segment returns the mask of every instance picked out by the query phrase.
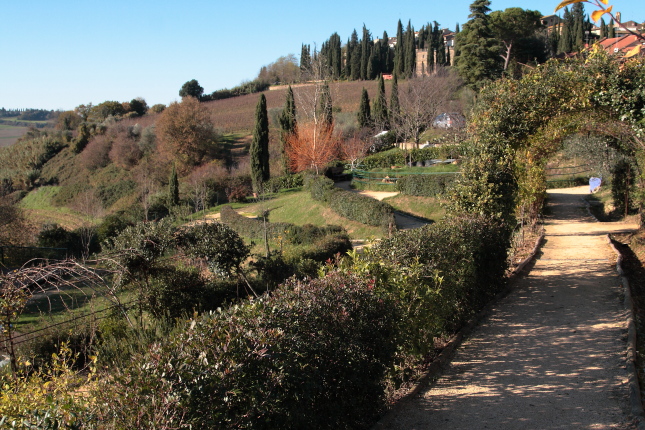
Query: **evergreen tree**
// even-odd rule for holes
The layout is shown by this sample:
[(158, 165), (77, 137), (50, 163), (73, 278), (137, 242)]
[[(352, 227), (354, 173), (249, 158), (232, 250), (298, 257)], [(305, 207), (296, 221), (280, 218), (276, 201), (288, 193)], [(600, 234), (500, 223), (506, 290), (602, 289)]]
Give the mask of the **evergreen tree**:
[(300, 66), (301, 76), (304, 76), (306, 80), (310, 74), (312, 69), (311, 56), (310, 45), (303, 44), (301, 49)]
[(384, 30), (383, 37), (383, 42), (381, 46), (382, 51), (381, 54), (381, 64), (380, 68), (382, 73), (392, 73), (394, 65), (394, 51), (390, 48), (389, 43), (389, 38), (388, 34)]
[(451, 60), (450, 51), (449, 47), (446, 47), (445, 60), (445, 64), (448, 66), (452, 65), (451, 64)]
[(351, 37), (352, 54), (351, 59), (351, 80), (356, 80), (360, 79), (361, 61), (361, 47), (356, 30), (354, 30)]
[(399, 20), (397, 25), (397, 29), (396, 44), (394, 50), (394, 68), (393, 73), (404, 77), (405, 66), (404, 43), (403, 29), (401, 21)]
[(549, 52), (549, 57), (554, 57), (558, 54), (558, 50), (560, 35), (559, 29), (556, 27), (551, 30), (548, 36), (547, 45)]
[(372, 45), (371, 34), (364, 24), (361, 42), (361, 64), (360, 79), (364, 80), (368, 79), (368, 66), (370, 58), (372, 51)]
[(287, 93), (284, 107), (279, 117), (279, 121), (281, 129), (281, 146), (282, 166), (283, 174), (287, 174), (291, 173), (289, 162), (286, 152), (286, 143), (289, 136), (295, 133), (297, 125), (296, 118), (296, 110), (294, 96), (291, 86), (289, 85)]
[(351, 80), (351, 64), (352, 52), (351, 39), (348, 39), (347, 43), (346, 44), (346, 51), (344, 69), (343, 73), (346, 80)]
[(265, 94), (261, 94), (259, 101), (256, 107), (255, 120), (255, 126), (250, 151), (251, 174), (252, 180), (253, 191), (258, 194), (262, 192), (262, 184), (270, 178), (269, 165), (269, 127)]
[(378, 84), (378, 93), (376, 97), (373, 102), (372, 116), (373, 122), (376, 127), (381, 130), (387, 130), (390, 128), (389, 123), (389, 118), (387, 110), (387, 104), (385, 90), (385, 86), (384, 81), (382, 76), (380, 74)]
[(573, 51), (572, 34), (573, 28), (573, 20), (572, 16), (567, 7), (565, 7), (562, 21), (561, 26), (562, 30), (560, 34), (559, 40), (558, 51), (560, 53), (568, 53)]
[(436, 64), (440, 66), (444, 66), (446, 62), (445, 53), (445, 42), (443, 36), (443, 31), (439, 28), (439, 24), (434, 20), (433, 36), (434, 48), (436, 52)]
[(374, 80), (380, 72), (380, 60), (379, 56), (380, 50), (380, 42), (377, 42), (372, 50), (369, 61), (368, 60), (367, 77), (365, 77), (369, 80)]
[(601, 18), (600, 33), (601, 40), (608, 37), (608, 28), (605, 22), (604, 18)]
[(470, 6), (470, 19), (464, 26), (463, 30), (457, 35), (456, 40), (460, 51), (455, 64), (461, 76), (469, 87), (477, 91), (487, 83), (501, 76), (501, 68), (499, 58), (498, 41), (493, 35), (488, 14), (490, 2), (489, 0), (475, 0)]
[(331, 96), (329, 87), (326, 83), (322, 86), (321, 90), (317, 112), (317, 116), (318, 120), (324, 127), (329, 128), (333, 127), (333, 109)]
[(359, 127), (364, 128), (371, 126), (371, 120), (370, 103), (368, 94), (367, 90), (363, 86), (362, 92), (361, 99), (357, 116)]
[(457, 62), (457, 57), (459, 56), (460, 52), (458, 44), (456, 42), (457, 40), (457, 36), (460, 32), (460, 28), (459, 23), (457, 23), (455, 32), (455, 36), (453, 40), (454, 58), (454, 64), (458, 63)]
[(405, 46), (404, 59), (405, 63), (404, 72), (404, 76), (408, 77), (412, 77), (414, 75), (416, 66), (416, 50), (415, 33), (410, 21), (409, 22), (404, 36), (405, 42)]
[(609, 25), (608, 28), (608, 37), (610, 38), (614, 38), (616, 37), (615, 28), (613, 20), (612, 20)]
[(173, 165), (171, 173), (169, 178), (168, 191), (168, 206), (173, 207), (179, 205), (179, 188), (178, 177), (174, 163)]
[(573, 51), (579, 52), (584, 48), (585, 40), (584, 42), (585, 20), (584, 7), (582, 3), (573, 4), (571, 12), (573, 21), (572, 44)]

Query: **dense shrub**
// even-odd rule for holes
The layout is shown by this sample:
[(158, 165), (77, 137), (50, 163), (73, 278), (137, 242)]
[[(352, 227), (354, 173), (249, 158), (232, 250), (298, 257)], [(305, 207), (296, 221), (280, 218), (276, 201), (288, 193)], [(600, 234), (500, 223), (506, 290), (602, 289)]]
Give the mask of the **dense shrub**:
[[(418, 331), (408, 330), (409, 333), (427, 333), (428, 339), (420, 338), (413, 342), (416, 348), (422, 348), (425, 343), (429, 342), (431, 337), (453, 332), (482, 307), (503, 287), (503, 281), (507, 263), (507, 251), (503, 226), (479, 216), (449, 218), (437, 223), (413, 230), (402, 231), (376, 245), (371, 256), (377, 262), (387, 262), (395, 266), (411, 268), (417, 265), (419, 279), (413, 281), (419, 285), (405, 285), (401, 288), (431, 289), (437, 292), (425, 297), (430, 301), (426, 303), (423, 311), (417, 315), (408, 315), (406, 319), (412, 324), (420, 319), (432, 317), (435, 332), (427, 331), (429, 326)], [(395, 283), (389, 282), (390, 288), (400, 288)], [(401, 292), (394, 291), (395, 295), (402, 296)]]
[(189, 424), (196, 428), (330, 428), (364, 428), (371, 424), (384, 405), (382, 380), (395, 352), (397, 309), (392, 302), (376, 295), (369, 279), (333, 274), (323, 279), (303, 283), (294, 281), (269, 296), (194, 320), (183, 331), (162, 344), (153, 345), (150, 352), (133, 360), (127, 368), (117, 370), (97, 395), (104, 406), (102, 420), (130, 423), (125, 427), (134, 428), (141, 417), (154, 419), (163, 410), (164, 425), (175, 428)]
[(103, 207), (108, 208), (121, 198), (131, 194), (136, 190), (137, 185), (135, 181), (129, 180), (122, 180), (116, 182), (99, 185), (96, 190), (97, 197), (101, 200)]
[(309, 175), (304, 178), (304, 188), (310, 192), (311, 196), (314, 200), (319, 201), (327, 202), (331, 193), (337, 190), (335, 187), (333, 180), (330, 179), (324, 176), (319, 176)]
[(343, 217), (369, 225), (378, 226), (386, 228), (395, 228), (395, 223), (393, 209), (389, 204), (377, 200), (371, 197), (347, 191), (340, 191), (330, 194), (329, 205), (332, 210)]
[(283, 189), (289, 189), (293, 188), (302, 187), (304, 183), (304, 178), (302, 173), (298, 173), (300, 174), (287, 175), (275, 177), (271, 178), (263, 184), (264, 191), (274, 193), (279, 191)]
[(346, 230), (340, 226), (332, 225), (327, 225), (319, 227), (311, 224), (306, 224), (301, 226), (297, 225), (290, 225), (285, 231), (285, 239), (292, 244), (310, 244), (315, 242), (323, 237), (330, 235), (346, 234)]
[(432, 197), (444, 194), (446, 194), (450, 187), (458, 176), (454, 174), (422, 174), (420, 175), (406, 175), (399, 178), (396, 183), (396, 187), (401, 193), (412, 196), (417, 196)]

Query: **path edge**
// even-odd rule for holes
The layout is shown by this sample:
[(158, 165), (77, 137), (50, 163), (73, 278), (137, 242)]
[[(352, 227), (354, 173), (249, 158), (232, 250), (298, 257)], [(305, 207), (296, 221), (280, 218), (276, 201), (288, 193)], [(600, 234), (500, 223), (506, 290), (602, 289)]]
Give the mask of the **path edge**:
[[(376, 430), (388, 427), (404, 406), (415, 398), (434, 381), (438, 378), (446, 366), (452, 359), (454, 351), (460, 346), (463, 341), (479, 324), (484, 319), (492, 313), (494, 307), (515, 288), (515, 283), (517, 279), (528, 264), (533, 261), (545, 237), (544, 229), (537, 239), (531, 252), (511, 273), (507, 278), (506, 286), (480, 311), (471, 319), (452, 337), (439, 355), (430, 364), (421, 377), (404, 396), (394, 403), (371, 429)], [(645, 430), (645, 425), (642, 429), (639, 425), (639, 430)]]
[(626, 368), (628, 379), (631, 412), (634, 416), (637, 422), (637, 428), (640, 430), (645, 430), (645, 413), (642, 402), (640, 386), (637, 369), (636, 359), (637, 355), (636, 343), (637, 339), (637, 332), (634, 317), (634, 310), (632, 297), (628, 279), (622, 267), (623, 256), (613, 242), (609, 234), (606, 237), (607, 241), (616, 255), (616, 269), (621, 281), (624, 292), (624, 306), (627, 311), (627, 324), (628, 332), (627, 337)]

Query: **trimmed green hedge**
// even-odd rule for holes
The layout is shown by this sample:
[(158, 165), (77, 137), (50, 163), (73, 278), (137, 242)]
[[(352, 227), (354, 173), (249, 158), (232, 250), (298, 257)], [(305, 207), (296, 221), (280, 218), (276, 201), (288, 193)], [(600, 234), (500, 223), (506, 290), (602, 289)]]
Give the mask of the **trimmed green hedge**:
[(458, 149), (455, 145), (418, 149), (414, 149), (407, 151), (400, 149), (395, 149), (370, 155), (364, 158), (361, 163), (361, 168), (368, 170), (376, 168), (381, 168), (395, 166), (405, 166), (409, 161), (416, 162), (434, 159), (459, 158)]
[(305, 179), (305, 188), (309, 190), (313, 199), (327, 203), (331, 209), (339, 215), (354, 221), (369, 225), (382, 227), (389, 230), (395, 229), (394, 210), (389, 204), (382, 202), (370, 197), (343, 190), (334, 186), (334, 182), (330, 179), (323, 176), (312, 176)]
[(417, 196), (432, 197), (444, 194), (448, 191), (455, 181), (458, 175), (454, 174), (422, 174), (418, 175), (406, 175), (399, 178), (396, 183), (396, 189), (404, 194), (412, 196)]
[(393, 209), (389, 204), (379, 201), (371, 197), (348, 191), (340, 190), (329, 195), (329, 205), (332, 210), (343, 217), (368, 225), (376, 226), (395, 229), (395, 223)]

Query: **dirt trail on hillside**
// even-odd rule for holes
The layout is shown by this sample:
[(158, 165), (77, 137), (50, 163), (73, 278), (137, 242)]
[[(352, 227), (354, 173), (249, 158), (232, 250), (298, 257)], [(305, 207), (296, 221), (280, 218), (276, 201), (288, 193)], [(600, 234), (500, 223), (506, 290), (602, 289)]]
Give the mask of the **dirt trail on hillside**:
[(581, 197), (588, 192), (588, 186), (549, 191), (550, 216), (545, 220), (546, 238), (536, 261), (529, 274), (517, 281), (512, 292), (497, 304), (492, 312), (459, 348), (450, 364), (436, 381), (414, 398), (406, 399), (377, 425), (375, 429), (626, 429), (634, 428), (629, 412), (629, 395), (625, 365), (626, 312), (622, 304), (622, 288), (615, 267), (616, 257), (606, 240), (606, 233), (635, 229), (637, 225), (621, 223), (598, 223), (588, 216)]

